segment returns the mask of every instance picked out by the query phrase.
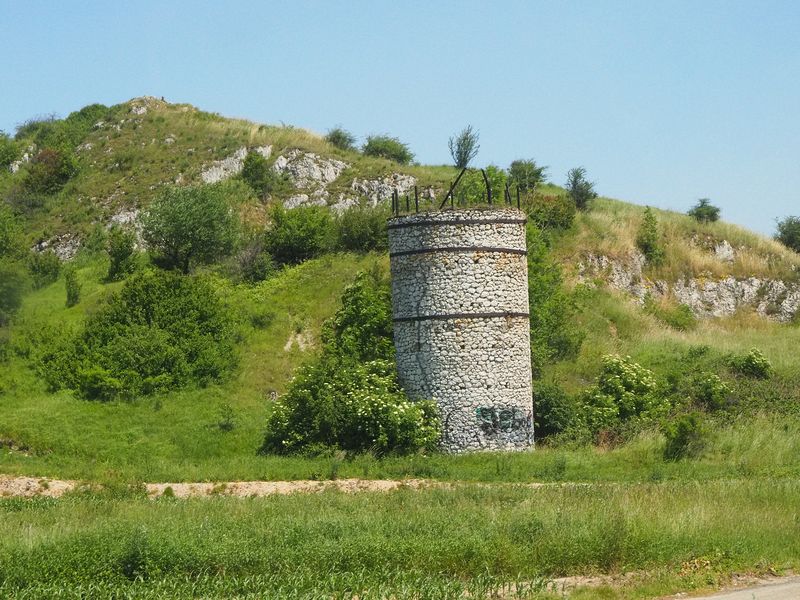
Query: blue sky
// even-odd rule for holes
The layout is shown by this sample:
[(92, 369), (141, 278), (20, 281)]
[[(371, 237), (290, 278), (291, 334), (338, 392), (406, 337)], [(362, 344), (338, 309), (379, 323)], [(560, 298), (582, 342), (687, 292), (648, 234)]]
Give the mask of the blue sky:
[(644, 204), (685, 211), (700, 197), (708, 197), (723, 209), (723, 218), (771, 234), (776, 217), (800, 213), (800, 1), (588, 2), (360, 2), (175, 2), (142, 0), (127, 3), (0, 0), (0, 47), (4, 61), (0, 90), (0, 128), (9, 131), (27, 118), (53, 112), (64, 115), (94, 101), (111, 104), (142, 95), (164, 96), (169, 101), (191, 103), (203, 109), (262, 122), (292, 124), (321, 132), (340, 124), (362, 138), (371, 133), (390, 133), (407, 142), (422, 163), (448, 163), (447, 138), (469, 122), (481, 132), (481, 149), (476, 163), (506, 166), (515, 158), (530, 157), (550, 167), (551, 180), (561, 184), (569, 167), (584, 165), (602, 194)]

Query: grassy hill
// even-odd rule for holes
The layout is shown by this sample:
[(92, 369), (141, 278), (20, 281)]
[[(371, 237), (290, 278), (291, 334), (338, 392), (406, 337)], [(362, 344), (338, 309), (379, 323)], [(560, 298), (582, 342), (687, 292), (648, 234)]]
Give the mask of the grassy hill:
[[(638, 254), (636, 239), (644, 213), (641, 206), (600, 197), (567, 228), (547, 232), (547, 257), (563, 271), (565, 298), (574, 308), (569, 322), (584, 338), (577, 352), (546, 363), (535, 387), (555, 386), (576, 397), (595, 382), (606, 354), (620, 354), (650, 369), (673, 397), (680, 396), (684, 381), (705, 372), (717, 372), (735, 397), (735, 409), (716, 412), (704, 452), (693, 459), (664, 460), (664, 434), (650, 426), (620, 441), (551, 443), (526, 454), (455, 455), (278, 457), (257, 455), (274, 398), (285, 391), (295, 370), (318, 353), (323, 322), (340, 308), (343, 290), (361, 270), (389, 268), (385, 252), (332, 252), (279, 270), (263, 282), (246, 284), (230, 274), (229, 263), (217, 263), (198, 269), (237, 321), (238, 366), (228, 380), (112, 402), (88, 401), (69, 390), (50, 391), (42, 379), (38, 359), (43, 349), (79, 328), (125, 283), (105, 281), (109, 261), (97, 241), (118, 216), (149, 207), (166, 185), (200, 183), (202, 171), (242, 149), (271, 146), (270, 165), (295, 148), (350, 165), (325, 186), (329, 205), (341, 195), (358, 195), (352, 183), (406, 174), (440, 198), (457, 173), (453, 167), (404, 165), (335, 148), (317, 135), (294, 127), (253, 124), (146, 97), (111, 107), (88, 107), (64, 120), (27, 123), (15, 142), (19, 155), (51, 143), (74, 154), (74, 170), (61, 189), (46, 193), (24, 192), (25, 162), (16, 173), (0, 168), (0, 192), (21, 219), (26, 248), (42, 241), (80, 239), (81, 249), (72, 261), (83, 289), (78, 306), (65, 307), (65, 279), (26, 293), (20, 309), (0, 337), (0, 474), (71, 478), (105, 484), (105, 490), (79, 493), (57, 502), (0, 500), (0, 595), (15, 596), (32, 584), (32, 597), (48, 597), (58, 585), (75, 595), (149, 594), (175, 597), (286, 594), (287, 580), (312, 596), (373, 588), (401, 598), (426, 589), (432, 597), (454, 597), (468, 589), (477, 598), (512, 582), (533, 586), (528, 597), (544, 597), (537, 583), (560, 575), (642, 572), (640, 580), (601, 591), (605, 598), (642, 597), (716, 585), (737, 569), (759, 573), (800, 568), (796, 512), (800, 467), (800, 326), (760, 316), (749, 303), (724, 318), (679, 320), (675, 295), (639, 299), (611, 284), (612, 268), (630, 269)], [(635, 274), (656, 292), (658, 282), (748, 280), (796, 285), (800, 257), (776, 242), (725, 222), (702, 224), (675, 212), (656, 211), (664, 257), (658, 264), (643, 262)], [(313, 497), (248, 500), (221, 498), (204, 501), (147, 500), (133, 484), (149, 481), (326, 479), (339, 477), (439, 479), (454, 482), (454, 488), (353, 498), (332, 492)], [(239, 211), (256, 230), (268, 223), (270, 206), (309, 190), (296, 186), (264, 199), (251, 194)], [(775, 368), (770, 379), (746, 378), (730, 369), (730, 358), (758, 347)], [(565, 196), (562, 188), (548, 183), (528, 203)], [(558, 482), (538, 493), (511, 483)], [(605, 258), (606, 270), (585, 271), (581, 265)], [(724, 241), (734, 254), (716, 251)]]

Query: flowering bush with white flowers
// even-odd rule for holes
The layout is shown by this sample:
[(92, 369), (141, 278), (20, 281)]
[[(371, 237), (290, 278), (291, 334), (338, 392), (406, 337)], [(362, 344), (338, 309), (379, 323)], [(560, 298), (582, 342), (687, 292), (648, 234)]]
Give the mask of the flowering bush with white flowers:
[(377, 271), (358, 275), (355, 282), (345, 290), (342, 307), (325, 326), (323, 333), (323, 353), (317, 360), (301, 369), (291, 383), (286, 394), (277, 401), (268, 420), (261, 452), (281, 454), (322, 451), (333, 448), (349, 451), (372, 451), (378, 454), (401, 453), (435, 449), (439, 439), (441, 428), (436, 405), (431, 401), (409, 401), (397, 381), (393, 346), (391, 342), (392, 330), (390, 295), (385, 277)]
[(632, 361), (630, 357), (623, 358), (616, 355), (605, 355), (603, 359), (601, 372), (595, 385), (586, 390), (583, 396), (583, 416), (586, 424), (591, 431), (596, 432), (613, 428), (621, 423), (635, 419), (648, 420), (663, 416), (670, 408), (669, 400), (657, 393), (657, 385), (655, 377), (651, 371)]

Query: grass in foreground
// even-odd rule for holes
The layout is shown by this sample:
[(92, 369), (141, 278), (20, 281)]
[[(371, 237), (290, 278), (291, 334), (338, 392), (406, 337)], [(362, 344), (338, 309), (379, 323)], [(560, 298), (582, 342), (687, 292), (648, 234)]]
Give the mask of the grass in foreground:
[[(662, 584), (649, 583), (643, 591), (662, 585), (662, 591), (712, 584), (719, 573), (743, 570), (794, 569), (800, 564), (800, 526), (795, 509), (800, 503), (800, 481), (721, 481), (700, 485), (693, 483), (569, 486), (540, 489), (464, 485), (451, 490), (405, 490), (384, 494), (345, 495), (337, 493), (237, 500), (229, 498), (189, 501), (124, 497), (75, 495), (58, 501), (0, 500), (0, 596), (41, 597), (58, 590), (66, 597), (85, 594), (188, 597), (205, 594), (213, 596), (348, 597), (455, 597), (469, 589), (483, 597), (487, 589), (519, 581), (538, 584), (544, 579), (566, 575), (661, 570)], [(699, 575), (691, 565), (702, 564)], [(519, 589), (531, 596), (535, 589)]]

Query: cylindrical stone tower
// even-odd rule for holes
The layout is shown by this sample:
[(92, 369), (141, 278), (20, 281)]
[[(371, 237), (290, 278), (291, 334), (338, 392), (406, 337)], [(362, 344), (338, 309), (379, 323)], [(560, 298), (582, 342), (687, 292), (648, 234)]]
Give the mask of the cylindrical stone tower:
[(454, 210), (413, 214), (391, 218), (388, 226), (395, 342), (399, 378), (408, 395), (416, 399), (434, 399), (440, 408), (443, 426), (443, 448), (450, 452), (525, 449), (533, 444), (531, 368), (525, 220), (524, 212), (506, 207), (500, 208)]

